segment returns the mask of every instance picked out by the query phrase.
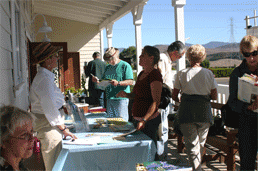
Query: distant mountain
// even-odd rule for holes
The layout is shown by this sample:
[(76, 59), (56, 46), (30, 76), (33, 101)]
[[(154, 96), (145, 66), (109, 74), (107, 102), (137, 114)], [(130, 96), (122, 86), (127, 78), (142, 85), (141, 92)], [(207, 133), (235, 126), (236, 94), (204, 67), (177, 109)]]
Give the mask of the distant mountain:
[(222, 49), (228, 49), (233, 48), (234, 49), (238, 49), (239, 52), (240, 43), (233, 43), (231, 44), (230, 42), (229, 44), (217, 47), (217, 48)]
[(212, 41), (206, 44), (204, 44), (202, 45), (206, 48), (217, 48), (221, 46), (229, 45), (231, 43), (224, 42)]
[[(222, 52), (239, 52), (239, 43), (234, 43), (234, 44), (223, 42), (213, 41), (206, 44), (204, 44), (202, 45), (206, 48), (206, 52), (209, 56), (209, 54), (214, 54)], [(164, 53), (167, 49), (169, 45), (155, 45), (155, 47), (156, 47), (161, 51), (159, 52)], [(186, 46), (189, 47), (194, 44), (192, 44), (186, 43)]]

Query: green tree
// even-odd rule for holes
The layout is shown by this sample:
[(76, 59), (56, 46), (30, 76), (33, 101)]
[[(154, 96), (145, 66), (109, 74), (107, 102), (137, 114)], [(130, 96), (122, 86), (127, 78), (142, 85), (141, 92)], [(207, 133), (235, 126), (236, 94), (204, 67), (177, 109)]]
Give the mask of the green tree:
[(131, 64), (132, 68), (132, 69), (136, 69), (136, 47), (132, 46), (128, 47), (130, 48), (125, 49), (120, 53), (119, 58), (126, 61)]
[(209, 60), (205, 59), (201, 64), (201, 66), (205, 68), (209, 68), (210, 65)]

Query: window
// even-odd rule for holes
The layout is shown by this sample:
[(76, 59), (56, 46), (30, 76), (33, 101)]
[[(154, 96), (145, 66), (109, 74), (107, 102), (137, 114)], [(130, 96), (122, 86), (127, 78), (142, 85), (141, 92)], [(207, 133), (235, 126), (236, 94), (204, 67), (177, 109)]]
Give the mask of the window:
[[(20, 15), (19, 4), (17, 4), (16, 1), (11, 1), (12, 15), (12, 28), (12, 50), (13, 48), (12, 55), (13, 65), (13, 69), (14, 85), (15, 87), (22, 83), (23, 79), (22, 74), (22, 64), (21, 45), (21, 22)], [(19, 3), (19, 1), (17, 2)]]

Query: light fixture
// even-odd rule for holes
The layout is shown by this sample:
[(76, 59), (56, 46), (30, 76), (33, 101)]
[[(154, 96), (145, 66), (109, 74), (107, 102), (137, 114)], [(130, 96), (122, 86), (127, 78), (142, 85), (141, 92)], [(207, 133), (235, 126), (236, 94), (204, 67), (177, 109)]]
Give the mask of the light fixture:
[(37, 35), (39, 33), (45, 33), (44, 38), (43, 37), (42, 42), (50, 42), (51, 40), (47, 37), (47, 33), (52, 32), (52, 28), (47, 25), (46, 19), (44, 15), (39, 13), (37, 13), (33, 18), (32, 22), (31, 23), (31, 24), (34, 23), (35, 19), (38, 15), (41, 15), (42, 16), (44, 20), (43, 22), (43, 26), (39, 28), (38, 33), (37, 31)]

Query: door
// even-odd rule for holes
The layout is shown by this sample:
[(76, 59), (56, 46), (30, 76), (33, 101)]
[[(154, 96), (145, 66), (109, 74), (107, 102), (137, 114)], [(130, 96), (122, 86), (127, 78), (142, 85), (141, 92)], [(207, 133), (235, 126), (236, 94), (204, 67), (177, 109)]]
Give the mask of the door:
[[(81, 88), (80, 69), (80, 57), (79, 52), (68, 52), (67, 55), (67, 59), (65, 62), (62, 56), (60, 60), (59, 73), (60, 73), (59, 78), (60, 88), (63, 93), (65, 91), (65, 89), (73, 87), (76, 89)], [(66, 62), (67, 62), (68, 67), (65, 73), (64, 75), (64, 70), (63, 63)], [(61, 51), (60, 54), (61, 55), (62, 55)]]

